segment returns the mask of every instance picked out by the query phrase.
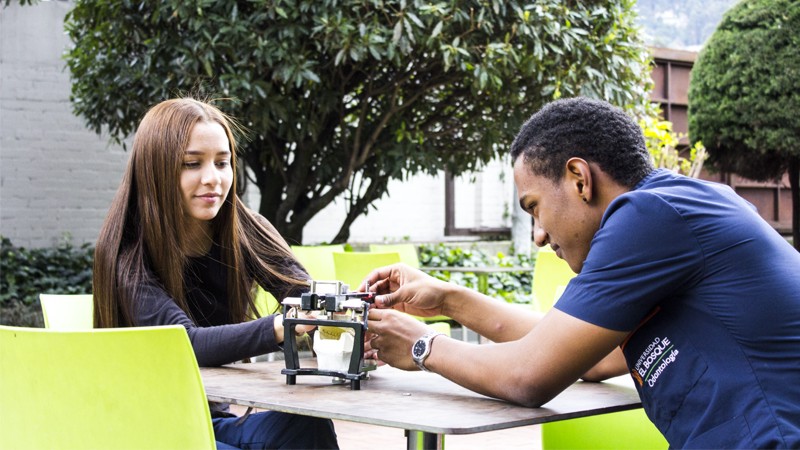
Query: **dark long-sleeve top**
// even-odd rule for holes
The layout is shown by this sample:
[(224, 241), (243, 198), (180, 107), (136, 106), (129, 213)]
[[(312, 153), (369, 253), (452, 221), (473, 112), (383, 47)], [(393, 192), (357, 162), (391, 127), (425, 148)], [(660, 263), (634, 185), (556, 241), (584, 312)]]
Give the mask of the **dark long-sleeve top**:
[[(229, 313), (229, 301), (227, 287), (227, 268), (221, 261), (219, 247), (215, 244), (207, 255), (189, 259), (185, 273), (186, 296), (191, 316), (186, 314), (157, 282), (144, 285), (134, 304), (134, 318), (136, 326), (150, 326), (180, 324), (186, 328), (198, 362), (199, 366), (217, 366), (282, 349), (275, 339), (274, 326), (275, 314), (254, 320), (240, 323), (232, 323)], [(308, 288), (290, 285), (276, 281), (271, 286), (261, 286), (280, 300), (288, 296), (298, 296)], [(295, 260), (287, 260), (282, 266), (285, 274), (301, 279), (310, 278)]]

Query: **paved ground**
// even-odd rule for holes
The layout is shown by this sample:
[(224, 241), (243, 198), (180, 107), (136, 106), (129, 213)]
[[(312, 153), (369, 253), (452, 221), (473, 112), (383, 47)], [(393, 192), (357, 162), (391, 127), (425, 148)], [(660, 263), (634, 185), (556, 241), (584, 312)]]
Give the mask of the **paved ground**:
[[(519, 428), (466, 435), (449, 435), (445, 437), (445, 446), (446, 450), (507, 449), (541, 449), (541, 439), (540, 426), (534, 425)], [(334, 421), (341, 450), (402, 450), (406, 449), (406, 440), (403, 430), (341, 421)]]

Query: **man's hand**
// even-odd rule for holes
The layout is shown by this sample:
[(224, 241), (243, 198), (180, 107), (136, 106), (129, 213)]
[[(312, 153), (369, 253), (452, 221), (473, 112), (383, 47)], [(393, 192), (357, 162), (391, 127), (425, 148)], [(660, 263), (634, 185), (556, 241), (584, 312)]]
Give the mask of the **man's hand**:
[(418, 270), (404, 264), (400, 263), (373, 270), (367, 277), (361, 288), (368, 284), (371, 291), (376, 293), (375, 304), (378, 308), (391, 308), (417, 316), (428, 317), (439, 315), (447, 315), (445, 311), (445, 298), (450, 287), (448, 283), (434, 278)]
[(422, 335), (431, 330), (422, 322), (398, 311), (388, 310), (371, 309), (369, 312), (368, 327), (371, 339), (365, 343), (365, 352), (390, 365), (405, 370), (419, 370), (411, 357), (411, 347)]

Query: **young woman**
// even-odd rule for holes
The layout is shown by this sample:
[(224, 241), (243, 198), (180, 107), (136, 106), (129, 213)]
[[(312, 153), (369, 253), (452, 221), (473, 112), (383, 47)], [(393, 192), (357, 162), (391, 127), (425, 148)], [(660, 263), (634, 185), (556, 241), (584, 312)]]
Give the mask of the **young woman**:
[[(307, 288), (308, 274), (293, 257), (287, 244), (267, 220), (246, 208), (236, 194), (236, 150), (230, 120), (217, 108), (207, 103), (188, 98), (165, 101), (153, 107), (142, 120), (137, 130), (128, 166), (97, 241), (94, 266), (95, 327), (147, 326), (175, 324), (185, 325), (200, 366), (215, 366), (278, 350), (283, 340), (282, 315), (259, 317), (254, 304), (254, 290), (258, 284), (278, 299), (299, 294)], [(226, 405), (211, 404), (212, 416), (218, 448), (338, 448), (332, 421), (274, 412), (251, 414), (243, 420), (228, 413)]]

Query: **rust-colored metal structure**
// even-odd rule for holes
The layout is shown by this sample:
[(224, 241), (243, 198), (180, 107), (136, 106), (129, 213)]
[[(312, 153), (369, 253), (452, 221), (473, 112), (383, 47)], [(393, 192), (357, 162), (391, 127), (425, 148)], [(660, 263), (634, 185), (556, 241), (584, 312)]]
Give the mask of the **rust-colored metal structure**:
[[(652, 73), (654, 87), (651, 93), (651, 99), (660, 104), (665, 119), (673, 123), (673, 131), (688, 135), (688, 94), (691, 70), (698, 53), (662, 48), (653, 48), (654, 67)], [(787, 174), (773, 182), (758, 182), (728, 173), (710, 173), (704, 170), (700, 178), (721, 182), (730, 186), (741, 196), (751, 202), (758, 210), (761, 216), (782, 234), (791, 234), (791, 215), (792, 211), (791, 190)]]

